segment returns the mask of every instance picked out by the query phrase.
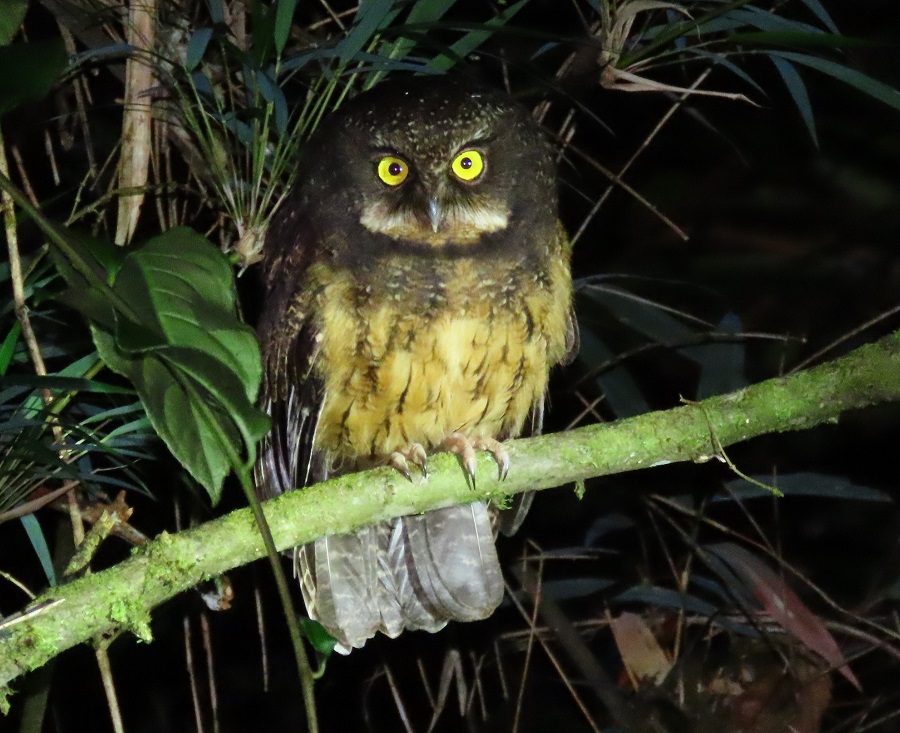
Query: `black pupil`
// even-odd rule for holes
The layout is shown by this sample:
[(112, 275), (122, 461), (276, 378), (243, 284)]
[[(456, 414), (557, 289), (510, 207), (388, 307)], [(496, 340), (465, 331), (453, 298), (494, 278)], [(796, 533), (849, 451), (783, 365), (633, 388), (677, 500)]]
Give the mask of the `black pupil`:
[(460, 165), (463, 169), (467, 170), (472, 167), (473, 163), (472, 158), (466, 157), (460, 161)]
[(388, 169), (390, 175), (395, 177), (401, 175), (403, 171), (403, 167), (399, 162), (391, 163)]

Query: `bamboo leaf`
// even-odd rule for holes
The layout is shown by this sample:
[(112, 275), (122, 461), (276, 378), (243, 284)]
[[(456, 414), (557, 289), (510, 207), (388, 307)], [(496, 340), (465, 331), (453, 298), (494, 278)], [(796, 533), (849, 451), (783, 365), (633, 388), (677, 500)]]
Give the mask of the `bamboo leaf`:
[(895, 88), (837, 62), (805, 54), (785, 51), (774, 51), (773, 54), (798, 64), (814, 69), (845, 83), (895, 109), (900, 110), (900, 92)]
[(818, 148), (818, 141), (814, 116), (805, 83), (792, 63), (776, 55), (772, 55), (771, 58), (797, 107), (814, 143)]
[(520, 0), (485, 22), (479, 29), (471, 31), (451, 46), (448, 52), (436, 56), (431, 63), (432, 67), (442, 71), (446, 71), (456, 64), (458, 60), (466, 57), (482, 45), (497, 29), (502, 27), (524, 7), (528, 0)]
[(274, 29), (274, 37), (276, 53), (280, 56), (286, 45), (289, 36), (294, 14), (297, 4), (297, 0), (278, 0), (276, 7), (276, 11)]

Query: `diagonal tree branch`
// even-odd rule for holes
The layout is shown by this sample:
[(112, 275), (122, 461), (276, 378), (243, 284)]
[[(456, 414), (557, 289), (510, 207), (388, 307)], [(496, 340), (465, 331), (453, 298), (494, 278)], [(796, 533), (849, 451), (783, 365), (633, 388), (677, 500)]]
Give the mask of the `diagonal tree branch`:
[[(574, 481), (681, 461), (703, 462), (715, 457), (717, 449), (764, 434), (800, 430), (837, 419), (842, 412), (900, 398), (900, 336), (900, 331), (832, 362), (791, 376), (773, 379), (733, 393), (665, 411), (507, 444), (513, 468), (507, 481), (498, 482), (491, 459), (481, 457), (477, 489), (467, 487), (452, 456), (435, 456), (429, 478), (407, 481), (390, 468), (337, 478), (265, 503), (266, 516), (278, 549), (285, 549), (327, 534), (346, 533), (373, 522), (481, 498), (499, 500), (519, 492), (559, 486)], [(19, 617), (0, 624), (0, 686), (42, 665), (64, 650), (99, 635), (129, 630), (148, 640), (151, 609), (203, 580), (265, 556), (265, 551), (248, 508), (175, 535), (165, 533), (139, 549), (126, 562), (46, 592)]]

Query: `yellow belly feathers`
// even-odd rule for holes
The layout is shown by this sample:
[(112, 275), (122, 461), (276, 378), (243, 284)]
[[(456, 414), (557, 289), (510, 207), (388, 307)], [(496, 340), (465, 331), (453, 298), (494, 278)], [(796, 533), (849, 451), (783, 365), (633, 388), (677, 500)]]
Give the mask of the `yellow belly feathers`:
[(360, 303), (358, 286), (347, 273), (322, 272), (321, 342), (317, 368), (325, 386), (325, 398), (315, 443), (317, 449), (329, 452), (336, 460), (384, 457), (417, 441), (428, 450), (439, 448), (448, 435), (459, 430), (468, 436), (513, 437), (519, 434), (530, 410), (543, 398), (550, 368), (564, 358), (571, 289), (564, 262), (547, 277), (526, 284), (499, 277), (498, 282), (486, 282), (465, 258), (452, 265), (453, 290), (441, 305), (424, 314), (399, 294)]

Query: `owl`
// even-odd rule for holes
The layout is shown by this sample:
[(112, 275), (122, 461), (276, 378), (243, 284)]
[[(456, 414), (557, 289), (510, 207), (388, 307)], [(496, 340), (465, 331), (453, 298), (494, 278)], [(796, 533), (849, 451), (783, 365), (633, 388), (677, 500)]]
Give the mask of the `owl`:
[[(573, 315), (569, 241), (558, 219), (554, 149), (528, 112), (505, 94), (458, 79), (428, 76), (386, 82), (358, 96), (323, 121), (301, 155), (298, 184), (272, 221), (264, 251), (265, 296), (258, 331), (264, 362), (263, 406), (274, 422), (255, 469), (256, 492), (264, 499), (347, 472), (390, 464), (409, 477), (411, 471), (427, 473), (428, 455), (452, 450), (464, 468), (459, 480), (475, 479), (475, 451), (491, 452), (503, 477), (509, 466), (502, 440), (540, 432), (549, 372), (572, 358), (578, 343)], [(349, 535), (327, 536), (296, 550), (295, 563), (308, 613), (334, 636), (342, 653), (361, 646), (379, 630), (393, 638), (405, 629), (440, 630), (449, 620), (470, 621), (488, 617), (502, 600), (503, 583), (494, 542), (498, 531), (515, 532), (530, 502), (528, 494), (503, 511), (482, 501), (383, 522)]]

